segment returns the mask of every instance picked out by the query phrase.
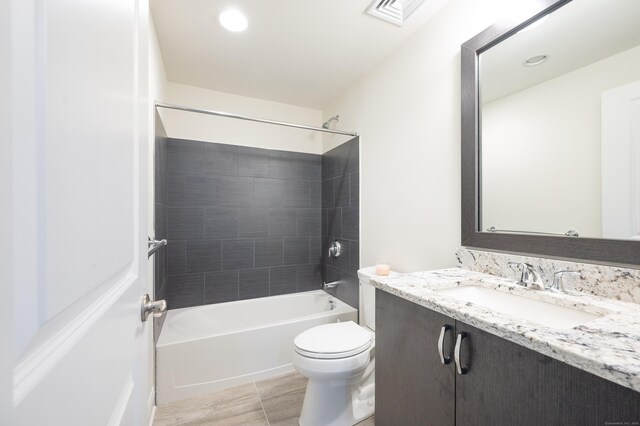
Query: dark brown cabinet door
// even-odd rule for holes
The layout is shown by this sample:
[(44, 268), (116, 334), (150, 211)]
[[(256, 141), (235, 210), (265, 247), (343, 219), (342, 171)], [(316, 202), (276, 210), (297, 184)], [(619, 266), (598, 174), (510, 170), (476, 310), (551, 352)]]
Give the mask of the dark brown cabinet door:
[(451, 356), (453, 351), (454, 321), (445, 316), (380, 290), (376, 290), (376, 406), (375, 421), (377, 426), (389, 426), (393, 425), (406, 426), (416, 425), (425, 426), (455, 426), (455, 382), (453, 361), (445, 365), (441, 363), (438, 348), (438, 341), (442, 326), (447, 325), (453, 327), (446, 335), (444, 350), (445, 356)]
[(463, 375), (456, 374), (456, 426), (532, 426), (549, 425), (576, 426), (628, 424), (640, 424), (640, 394), (621, 386), (460, 322), (456, 322), (456, 333), (466, 333), (461, 346), (461, 362), (470, 369)]

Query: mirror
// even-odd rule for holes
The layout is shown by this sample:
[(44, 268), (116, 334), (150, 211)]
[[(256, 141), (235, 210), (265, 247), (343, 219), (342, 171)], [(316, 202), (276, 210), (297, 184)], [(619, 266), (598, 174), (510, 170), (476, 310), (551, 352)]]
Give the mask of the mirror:
[(528, 13), (498, 22), (461, 45), (461, 89), (462, 191), (461, 244), (466, 247), (599, 263), (640, 266), (640, 94), (637, 90), (640, 73), (640, 0), (525, 0), (512, 3), (513, 8), (527, 7)]
[(575, 0), (562, 3), (549, 14), (541, 14), (524, 27), (512, 31), (497, 43), (477, 53), (478, 77), (478, 167), (479, 191), (477, 232), (537, 234), (599, 239), (640, 239), (640, 0)]

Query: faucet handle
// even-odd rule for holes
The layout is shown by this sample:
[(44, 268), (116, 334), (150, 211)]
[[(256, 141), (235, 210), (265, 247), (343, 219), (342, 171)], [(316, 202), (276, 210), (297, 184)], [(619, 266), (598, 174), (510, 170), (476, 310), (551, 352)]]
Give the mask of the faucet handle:
[(508, 266), (516, 266), (521, 273), (521, 277), (517, 284), (527, 288), (534, 288), (540, 290), (544, 290), (544, 286), (541, 282), (540, 278), (531, 264), (524, 262), (508, 262)]
[(580, 272), (568, 270), (562, 270), (554, 273), (553, 283), (549, 289), (550, 291), (562, 293), (566, 292), (563, 281), (563, 276), (581, 276)]
[(529, 278), (529, 274), (533, 271), (533, 266), (525, 262), (508, 262), (508, 266), (512, 267), (516, 266), (513, 268), (521, 273), (519, 284), (527, 286), (526, 285)]

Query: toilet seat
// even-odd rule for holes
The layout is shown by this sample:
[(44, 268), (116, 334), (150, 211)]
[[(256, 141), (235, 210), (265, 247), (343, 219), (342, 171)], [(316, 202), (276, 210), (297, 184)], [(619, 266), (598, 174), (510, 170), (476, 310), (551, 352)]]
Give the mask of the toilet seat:
[(345, 358), (357, 355), (369, 349), (373, 344), (374, 337), (372, 333), (351, 320), (346, 322), (334, 323), (317, 326), (305, 331), (297, 336), (294, 341), (294, 346), (295, 350), (299, 355), (310, 358), (321, 359), (336, 359)]

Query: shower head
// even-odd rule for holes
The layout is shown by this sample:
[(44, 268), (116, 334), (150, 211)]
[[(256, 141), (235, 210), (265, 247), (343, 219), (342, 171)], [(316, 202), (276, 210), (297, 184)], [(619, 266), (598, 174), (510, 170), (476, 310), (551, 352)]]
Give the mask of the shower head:
[(339, 120), (339, 115), (335, 115), (325, 122), (323, 123), (322, 127), (325, 129), (329, 129), (330, 123), (333, 121), (338, 122)]

